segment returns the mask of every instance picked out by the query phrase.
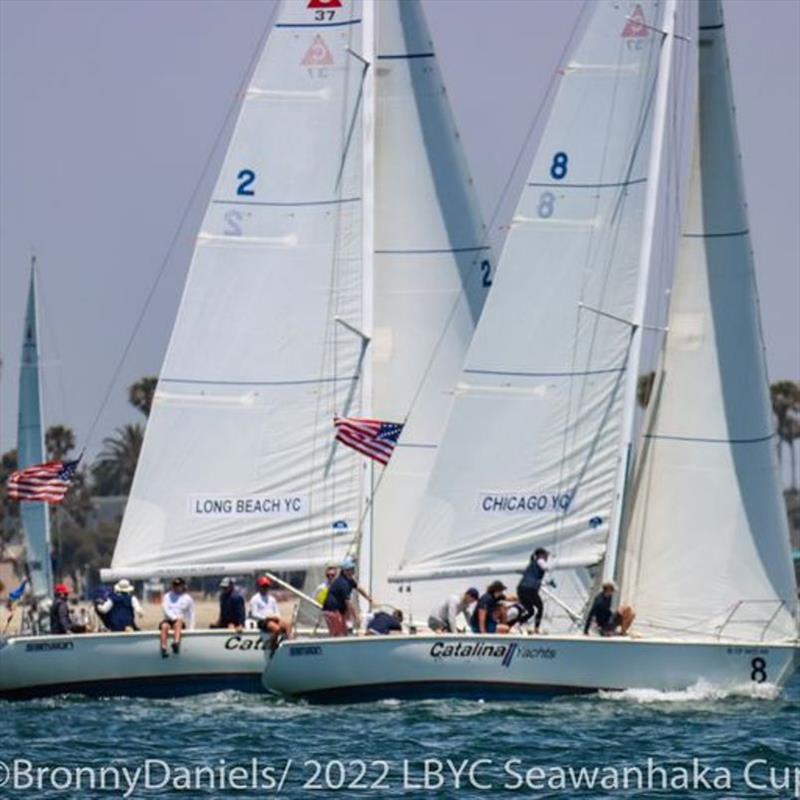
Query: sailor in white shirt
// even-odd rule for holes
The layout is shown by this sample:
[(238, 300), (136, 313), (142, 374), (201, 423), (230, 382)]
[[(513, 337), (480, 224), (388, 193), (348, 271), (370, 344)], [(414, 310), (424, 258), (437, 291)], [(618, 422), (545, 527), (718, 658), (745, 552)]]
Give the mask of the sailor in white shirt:
[(271, 634), (269, 646), (274, 650), (282, 639), (288, 637), (291, 632), (290, 627), (281, 620), (280, 612), (276, 600), (270, 593), (271, 581), (265, 576), (260, 576), (257, 581), (258, 590), (251, 598), (249, 602), (249, 616), (256, 621), (260, 630)]
[(442, 606), (434, 610), (428, 620), (428, 626), (432, 631), (455, 633), (466, 628), (465, 624), (459, 625), (459, 615), (469, 616), (468, 611), (479, 599), (478, 589), (470, 588), (460, 597), (456, 595), (451, 595)]
[(162, 609), (164, 613), (164, 618), (160, 625), (160, 636), (161, 654), (163, 658), (168, 657), (167, 642), (169, 631), (173, 631), (172, 651), (175, 655), (179, 654), (182, 630), (194, 628), (194, 601), (188, 593), (185, 581), (181, 578), (175, 578), (172, 582), (172, 589), (164, 595), (162, 602)]

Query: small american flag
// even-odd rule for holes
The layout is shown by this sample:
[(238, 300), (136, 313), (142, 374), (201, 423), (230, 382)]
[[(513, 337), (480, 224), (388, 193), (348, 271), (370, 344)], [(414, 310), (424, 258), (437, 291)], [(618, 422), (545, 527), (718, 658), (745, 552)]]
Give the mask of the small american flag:
[(72, 461), (52, 461), (42, 464), (32, 466), (13, 472), (9, 477), (7, 483), (9, 497), (14, 500), (32, 502), (46, 502), (52, 504), (57, 504), (62, 502), (69, 487), (80, 459)]
[(403, 428), (403, 424), (370, 419), (354, 418), (344, 418), (334, 417), (334, 423), (336, 434), (336, 440), (379, 462), (385, 466), (388, 462)]

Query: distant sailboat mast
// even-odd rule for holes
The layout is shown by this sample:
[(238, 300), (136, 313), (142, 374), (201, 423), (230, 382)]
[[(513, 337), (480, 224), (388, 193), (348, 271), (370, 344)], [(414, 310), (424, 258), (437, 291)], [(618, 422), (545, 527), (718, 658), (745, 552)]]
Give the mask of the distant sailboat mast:
[[(36, 289), (36, 256), (31, 258), (31, 272), (22, 349), (19, 390), (18, 433), (18, 467), (23, 468), (45, 461), (44, 432), (42, 415), (40, 364), (38, 350), (38, 327)], [(24, 536), (29, 576), (34, 597), (38, 599), (49, 596), (52, 588), (52, 568), (50, 554), (50, 536), (48, 508), (46, 503), (20, 503), (20, 514)]]
[(624, 518), (626, 498), (630, 475), (635, 437), (636, 402), (649, 283), (654, 254), (655, 230), (669, 94), (677, 5), (677, 0), (666, 0), (661, 32), (664, 38), (660, 55), (654, 102), (653, 128), (640, 255), (640, 269), (631, 324), (631, 338), (628, 355), (624, 389), (621, 429), (622, 435), (611, 524), (603, 570), (603, 581), (611, 581), (616, 576), (619, 545)]

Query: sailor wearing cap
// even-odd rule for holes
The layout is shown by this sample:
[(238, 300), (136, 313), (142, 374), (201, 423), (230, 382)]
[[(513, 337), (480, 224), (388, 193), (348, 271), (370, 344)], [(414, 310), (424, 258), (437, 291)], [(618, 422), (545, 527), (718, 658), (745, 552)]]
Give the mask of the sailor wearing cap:
[(244, 626), (246, 616), (244, 596), (236, 589), (234, 579), (225, 576), (220, 582), (219, 609), (220, 607), (218, 621), (210, 627), (217, 628), (240, 628)]
[(54, 590), (55, 598), (50, 609), (50, 632), (53, 634), (65, 634), (72, 633), (74, 626), (71, 616), (68, 603), (69, 590), (67, 586), (61, 583), (55, 585)]
[(175, 655), (179, 654), (182, 630), (194, 628), (194, 601), (187, 591), (186, 582), (181, 578), (174, 578), (171, 590), (165, 594), (162, 603), (164, 618), (160, 624), (160, 638), (161, 654), (164, 659), (168, 656), (167, 647), (167, 642), (169, 631), (173, 631), (174, 640), (172, 646), (172, 650)]
[(105, 601), (96, 604), (96, 610), (102, 616), (106, 626), (111, 632), (119, 632), (137, 630), (136, 618), (143, 616), (143, 610), (138, 600), (134, 594), (134, 587), (129, 580), (123, 578), (114, 585), (112, 592)]
[(267, 576), (261, 576), (256, 581), (257, 591), (251, 598), (249, 602), (250, 617), (256, 621), (259, 629), (271, 634), (270, 643), (270, 649), (275, 649), (280, 639), (289, 636), (291, 632), (290, 626), (282, 621), (277, 603), (274, 597), (270, 594), (271, 582)]
[(348, 556), (341, 564), (339, 575), (334, 579), (329, 588), (323, 607), (323, 614), (331, 637), (347, 636), (347, 625), (349, 621), (355, 624), (357, 620), (357, 612), (351, 598), (352, 592), (355, 588), (371, 605), (373, 601), (369, 594), (357, 584), (354, 576), (356, 567), (355, 561)]

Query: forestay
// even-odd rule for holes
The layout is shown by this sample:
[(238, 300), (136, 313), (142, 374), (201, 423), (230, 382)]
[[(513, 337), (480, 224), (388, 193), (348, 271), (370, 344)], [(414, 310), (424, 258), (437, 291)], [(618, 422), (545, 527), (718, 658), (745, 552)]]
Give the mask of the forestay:
[[(41, 380), (38, 344), (38, 331), (35, 257), (32, 262), (29, 290), (27, 302), (20, 373), (18, 423), (18, 467), (23, 468), (44, 462), (45, 456), (41, 393)], [(50, 549), (49, 514), (46, 503), (21, 502), (19, 506), (25, 545), (27, 566), (34, 598), (48, 597), (52, 591), (52, 571)]]
[(361, 223), (361, 128), (359, 117), (362, 65), (347, 49), (359, 51), (361, 3), (351, 0), (329, 4), (290, 0), (284, 3), (248, 86), (224, 163), (200, 231), (180, 307), (160, 377), (141, 456), (109, 576), (305, 568), (342, 557), (351, 546), (360, 511), (362, 462), (353, 451), (333, 445), (333, 413), (359, 416), (364, 342), (336, 318), (359, 330), (362, 322)]
[(660, 43), (658, 2), (607, 2), (592, 4), (571, 60), (564, 65), (548, 122), (517, 208), (494, 283), (463, 369), (448, 424), (425, 496), (396, 580), (521, 571), (536, 544), (553, 549), (563, 565), (580, 568), (561, 581), (573, 603), (584, 600), (587, 581), (581, 567), (598, 563), (603, 555), (613, 497), (620, 428), (620, 395), (631, 332), (629, 324), (636, 287), (650, 135), (650, 103), (655, 84)]
[(418, 0), (376, 2), (376, 75), (374, 312), (372, 413), (379, 418), (402, 421), (412, 412), (375, 496), (373, 580), (374, 594), (386, 602), (395, 593), (386, 584), (387, 571), (398, 564), (413, 515), (423, 492), (443, 430), (460, 369), (492, 279), (493, 263), (472, 183), (448, 103), (433, 44)]
[(779, 487), (774, 434), (745, 202), (722, 15), (717, 0), (700, 2), (699, 57), (699, 101), (688, 202), (674, 283), (663, 362), (641, 459), (630, 526), (622, 555), (624, 597), (637, 611), (637, 630), (662, 636), (713, 635), (770, 640), (797, 636), (795, 579), (792, 571), (786, 515)]

